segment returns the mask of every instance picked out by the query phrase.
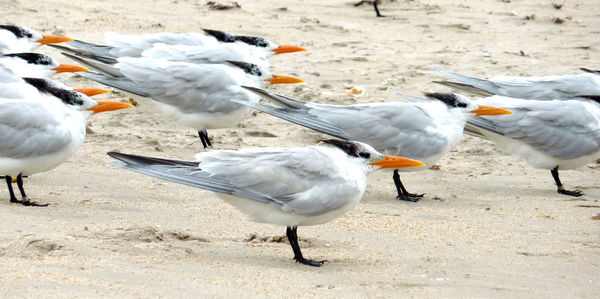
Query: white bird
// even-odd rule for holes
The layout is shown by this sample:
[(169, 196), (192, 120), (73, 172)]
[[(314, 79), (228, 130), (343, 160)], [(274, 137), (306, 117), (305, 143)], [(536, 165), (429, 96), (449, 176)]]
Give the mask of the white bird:
[(244, 57), (252, 57), (256, 59), (265, 60), (276, 54), (303, 51), (307, 50), (298, 46), (278, 45), (266, 38), (250, 36), (239, 36), (224, 32), (215, 30), (203, 29), (206, 34), (198, 33), (161, 33), (137, 35), (125, 35), (114, 32), (105, 32), (105, 39), (109, 45), (99, 45), (76, 40), (68, 44), (78, 49), (67, 48), (59, 46), (59, 48), (81, 56), (97, 59), (106, 63), (120, 57), (138, 57), (143, 56), (143, 52), (152, 48), (157, 44), (163, 44), (162, 55), (169, 55), (161, 58), (170, 58), (170, 51), (164, 51), (170, 46), (174, 46), (174, 53), (178, 52), (174, 57), (183, 57), (187, 56), (186, 52), (191, 51), (188, 58), (173, 58), (173, 60), (202, 63), (208, 62), (194, 59), (205, 59), (204, 53), (199, 57), (197, 51), (204, 49), (220, 49), (224, 52), (216, 55), (223, 56), (226, 52), (225, 60), (232, 60), (256, 63), (252, 60), (248, 61)]
[[(10, 202), (34, 206), (44, 206), (29, 200), (23, 188), (23, 177), (32, 174), (51, 170), (72, 156), (78, 149), (84, 141), (86, 130), (86, 119), (94, 113), (129, 108), (133, 105), (119, 102), (101, 101), (95, 101), (78, 92), (58, 88), (47, 79), (33, 78), (24, 78), (28, 83), (34, 86), (44, 93), (30, 98), (12, 99), (0, 98), (0, 174), (5, 177), (10, 195)], [(16, 176), (16, 181), (23, 200), (17, 200), (12, 188), (12, 178)]]
[[(109, 86), (121, 89), (142, 97), (151, 98), (155, 101), (144, 101), (148, 106), (180, 124), (197, 130), (204, 147), (212, 146), (207, 134), (207, 129), (230, 127), (237, 124), (250, 113), (250, 109), (245, 106), (229, 101), (233, 99), (247, 101), (258, 102), (259, 97), (243, 89), (240, 85), (258, 86), (262, 87), (268, 84), (291, 83), (305, 82), (300, 79), (288, 76), (274, 75), (250, 63), (231, 61), (226, 65), (222, 64), (198, 64), (183, 62), (177, 62), (147, 57), (134, 58), (130, 57), (122, 57), (114, 66), (104, 65), (101, 69), (107, 73), (119, 74), (124, 77), (109, 76), (90, 73), (78, 73), (82, 76)], [(97, 69), (98, 65), (89, 64), (89, 60), (80, 57), (69, 55), (74, 59)]]
[[(508, 110), (479, 105), (461, 95), (432, 93), (426, 95), (432, 100), (427, 101), (410, 97), (416, 103), (396, 102), (385, 102), (344, 106), (320, 104), (302, 101), (279, 95), (273, 94), (257, 88), (244, 87), (284, 107), (277, 108), (256, 103), (237, 101), (236, 102), (283, 119), (329, 135), (348, 140), (356, 140), (369, 144), (382, 153), (407, 157), (422, 161), (428, 165), (432, 165), (444, 156), (460, 141), (466, 121), (475, 116), (487, 115), (510, 114)], [(416, 202), (421, 198), (424, 194), (412, 194), (407, 191), (400, 180), (397, 168), (393, 176), (399, 199)], [(407, 168), (399, 171), (417, 171), (425, 168)]]
[(448, 81), (435, 81), (433, 82), (461, 90), (465, 90), (482, 96), (497, 95), (522, 99), (543, 100), (559, 100), (584, 99), (588, 96), (600, 96), (600, 76), (586, 69), (589, 73), (574, 75), (535, 77), (500, 76), (487, 79), (479, 79), (444, 70), (433, 66), (434, 69), (461, 82), (459, 83)]
[(496, 96), (477, 100), (477, 103), (496, 106), (511, 110), (514, 114), (495, 117), (482, 117), (474, 119), (468, 121), (465, 131), (470, 134), (491, 140), (500, 148), (523, 159), (532, 167), (550, 170), (558, 189), (558, 193), (574, 196), (582, 196), (581, 191), (569, 191), (564, 188), (559, 178), (559, 169), (574, 169), (585, 165), (600, 157), (600, 104), (595, 100), (528, 100)]
[(324, 146), (317, 146), (290, 148), (263, 148), (243, 149), (238, 151), (222, 150), (201, 153), (196, 155), (196, 161), (179, 161), (109, 152), (110, 156), (123, 162), (112, 163), (120, 167), (169, 181), (216, 192), (218, 196), (256, 221), (288, 226), (286, 233), (294, 253), (294, 260), (300, 263), (313, 266), (321, 266), (325, 261), (316, 261), (304, 258), (298, 244), (297, 227), (312, 225), (323, 224), (341, 216), (353, 208), (360, 200), (365, 190), (368, 173), (381, 168), (423, 167), (421, 162), (405, 158), (382, 155), (367, 144), (352, 141), (326, 140)]
[(24, 26), (4, 25), (0, 25), (0, 54), (16, 53), (23, 52), (29, 52), (44, 44), (49, 44), (66, 42), (74, 40), (67, 37), (50, 35), (43, 35), (29, 28)]

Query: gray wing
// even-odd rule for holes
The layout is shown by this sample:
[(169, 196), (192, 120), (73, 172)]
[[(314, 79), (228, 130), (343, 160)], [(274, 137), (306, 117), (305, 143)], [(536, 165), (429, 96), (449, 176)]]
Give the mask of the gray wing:
[(120, 58), (120, 62), (116, 65), (126, 77), (139, 86), (154, 99), (161, 102), (172, 106), (185, 113), (204, 112), (226, 113), (239, 109), (239, 105), (230, 101), (230, 99), (236, 99), (258, 101), (256, 97), (249, 92), (241, 88), (235, 78), (230, 75), (232, 68), (218, 64), (205, 64), (201, 65), (181, 62), (172, 62), (164, 60), (144, 57), (140, 58)]
[(17, 102), (13, 101), (0, 102), (0, 157), (18, 159), (32, 157), (36, 157), (57, 152), (68, 146), (72, 142), (72, 137), (70, 131), (59, 123), (50, 112), (44, 109), (40, 104), (33, 102), (21, 101)]
[(503, 97), (492, 97), (478, 101), (483, 104), (512, 110), (512, 115), (478, 117), (467, 122), (481, 131), (488, 131), (514, 139), (529, 145), (556, 158), (565, 159), (571, 159), (596, 152), (600, 149), (600, 123), (598, 119), (600, 108), (594, 104), (576, 100), (564, 101), (538, 101), (514, 99)]
[(145, 89), (134, 82), (126, 78), (122, 77), (116, 77), (90, 72), (78, 72), (77, 75), (81, 76), (100, 83), (109, 86), (123, 90), (143, 97), (151, 97), (149, 93), (147, 93)]
[[(216, 151), (199, 154), (200, 163), (193, 166), (171, 161), (166, 162), (157, 161), (153, 158), (116, 153), (108, 153), (113, 157), (125, 162), (116, 165), (120, 167), (170, 181), (216, 192), (242, 197), (277, 207), (285, 211), (306, 215), (318, 215), (338, 208), (345, 203), (344, 196), (358, 192), (351, 186), (347, 185), (343, 178), (335, 176), (335, 172), (323, 171), (323, 166), (328, 164), (318, 152), (301, 152), (271, 151), (256, 151), (252, 152), (234, 151)], [(329, 196), (333, 192), (339, 194), (342, 199)]]

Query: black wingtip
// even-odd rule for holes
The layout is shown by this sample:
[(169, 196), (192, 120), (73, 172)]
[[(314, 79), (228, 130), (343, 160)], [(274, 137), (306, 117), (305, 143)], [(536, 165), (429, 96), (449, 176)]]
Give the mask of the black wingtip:
[(112, 151), (106, 153), (111, 157), (126, 163), (129, 164), (155, 165), (170, 165), (193, 166), (198, 166), (199, 163), (195, 161), (191, 161), (175, 160), (159, 158), (138, 155), (121, 153), (119, 152)]

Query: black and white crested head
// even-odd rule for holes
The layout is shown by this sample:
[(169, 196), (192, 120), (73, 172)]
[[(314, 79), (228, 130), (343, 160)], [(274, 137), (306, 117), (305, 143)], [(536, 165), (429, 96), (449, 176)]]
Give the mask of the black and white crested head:
[(23, 26), (7, 25), (0, 25), (0, 29), (3, 29), (8, 31), (12, 33), (15, 37), (20, 38), (31, 39), (36, 37), (40, 35), (31, 29)]
[(374, 148), (367, 144), (361, 142), (336, 139), (328, 139), (320, 141), (326, 144), (340, 149), (348, 155), (348, 156), (365, 160), (365, 162), (370, 162), (380, 160), (383, 156), (381, 153), (377, 152)]
[(64, 104), (77, 107), (79, 109), (86, 109), (93, 106), (97, 104), (95, 101), (89, 98), (85, 95), (69, 88), (65, 86), (58, 82), (49, 79), (35, 78), (23, 78), (26, 82), (36, 88), (42, 93), (47, 95), (51, 95), (61, 100)]
[(433, 99), (440, 101), (453, 108), (465, 108), (471, 104), (472, 102), (467, 98), (463, 96), (458, 94), (448, 93), (425, 93), (425, 94), (428, 98)]
[(245, 73), (259, 77), (263, 76), (263, 72), (261, 68), (258, 65), (251, 63), (239, 61), (233, 61), (227, 60), (227, 62), (243, 70)]
[(214, 37), (219, 41), (224, 43), (228, 43), (241, 42), (252, 46), (266, 48), (273, 47), (277, 47), (273, 43), (266, 39), (261, 37), (249, 36), (237, 36), (230, 33), (216, 30), (203, 29), (205, 33)]
[(38, 53), (26, 52), (28, 53), (17, 53), (5, 54), (2, 56), (7, 57), (14, 57), (19, 58), (25, 61), (29, 64), (45, 66), (51, 66), (55, 67), (60, 66), (58, 62), (52, 58), (50, 56)]

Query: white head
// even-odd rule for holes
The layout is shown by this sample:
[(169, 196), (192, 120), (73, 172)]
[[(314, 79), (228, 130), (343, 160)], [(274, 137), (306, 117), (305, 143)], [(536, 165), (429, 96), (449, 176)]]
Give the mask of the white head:
[(512, 112), (505, 109), (481, 105), (460, 94), (446, 93), (427, 93), (425, 94), (428, 98), (440, 101), (447, 105), (448, 110), (452, 113), (455, 113), (459, 115), (465, 115), (465, 121), (469, 118), (477, 116), (489, 115), (493, 115), (512, 114)]
[(19, 51), (31, 51), (40, 46), (44, 44), (58, 43), (65, 42), (73, 41), (72, 39), (65, 37), (61, 36), (49, 35), (43, 35), (29, 28), (24, 26), (4, 25), (0, 25), (0, 29), (11, 33), (15, 37), (15, 41), (20, 45), (16, 45), (13, 47)]
[(395, 168), (418, 167), (425, 166), (425, 164), (419, 161), (407, 158), (400, 157), (381, 154), (371, 146), (365, 143), (354, 141), (349, 141), (334, 139), (330, 139), (326, 140), (322, 140), (323, 143), (338, 148), (348, 155), (348, 158), (352, 161), (366, 166), (368, 172), (380, 169), (391, 168)]
[(11, 54), (7, 54), (0, 56), (0, 64), (13, 72), (17, 77), (48, 77), (53, 74), (64, 72), (70, 72), (89, 71), (85, 68), (73, 65), (61, 64), (49, 56), (47, 55), (36, 53), (13, 53)]
[[(269, 71), (262, 68), (255, 64), (246, 62), (238, 61), (230, 61), (226, 61), (235, 68), (243, 71), (246, 77), (250, 78), (257, 83), (262, 87), (269, 84), (283, 84), (300, 83), (304, 82), (303, 80), (295, 77), (271, 74)], [(240, 83), (243, 85), (250, 85), (245, 83)]]
[(267, 58), (275, 54), (279, 54), (296, 52), (301, 51), (305, 51), (307, 50), (296, 46), (278, 45), (271, 41), (265, 38), (252, 36), (246, 36), (234, 35), (230, 33), (221, 31), (207, 29), (203, 29), (205, 33), (213, 37), (219, 41), (223, 43), (238, 43), (243, 44), (249, 47), (254, 47), (258, 49), (263, 49), (267, 52), (266, 56)]

